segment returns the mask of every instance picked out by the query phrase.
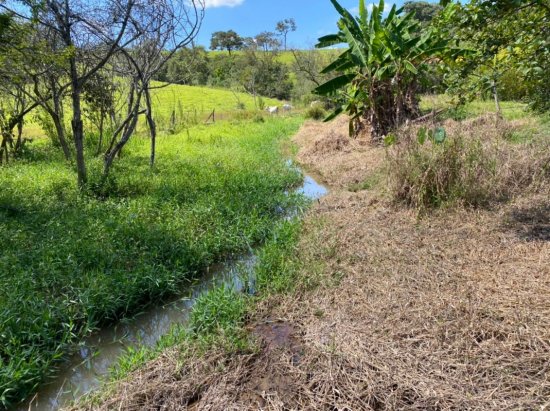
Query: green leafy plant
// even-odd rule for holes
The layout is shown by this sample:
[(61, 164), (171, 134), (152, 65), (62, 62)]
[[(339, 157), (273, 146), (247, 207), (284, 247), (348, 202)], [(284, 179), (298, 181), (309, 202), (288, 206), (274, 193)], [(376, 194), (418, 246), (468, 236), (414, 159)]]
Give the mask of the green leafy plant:
[(316, 48), (324, 48), (347, 42), (349, 48), (324, 69), (323, 73), (339, 72), (339, 75), (313, 90), (317, 94), (332, 98), (336, 103), (336, 110), (327, 117), (327, 121), (344, 112), (350, 115), (350, 135), (356, 134), (366, 125), (370, 126), (373, 139), (380, 141), (393, 130), (405, 122), (419, 115), (419, 101), (417, 97), (418, 80), (427, 70), (429, 65), (449, 54), (457, 53), (459, 49), (451, 50), (446, 42), (431, 29), (420, 31), (420, 23), (414, 19), (414, 13), (408, 13), (401, 17), (402, 10), (393, 5), (387, 17), (383, 17), (385, 4), (383, 0), (374, 6), (369, 16), (364, 0), (359, 1), (359, 17), (354, 17), (335, 0), (330, 0), (342, 18), (338, 22), (339, 32), (319, 38)]

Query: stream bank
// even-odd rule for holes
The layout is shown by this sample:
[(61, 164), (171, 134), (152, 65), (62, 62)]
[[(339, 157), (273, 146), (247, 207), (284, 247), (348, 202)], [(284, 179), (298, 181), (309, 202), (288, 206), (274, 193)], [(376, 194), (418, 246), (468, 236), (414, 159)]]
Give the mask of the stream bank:
[[(147, 308), (145, 312), (111, 327), (104, 328), (94, 333), (80, 344), (78, 350), (52, 381), (43, 385), (31, 399), (17, 407), (17, 411), (55, 411), (67, 406), (84, 395), (89, 394), (98, 388), (120, 359), (129, 351), (138, 351), (142, 349), (154, 347), (162, 337), (168, 334), (174, 327), (186, 325), (195, 303), (199, 297), (218, 287), (227, 287), (236, 291), (254, 293), (254, 272), (257, 259), (256, 255), (252, 249), (248, 254), (210, 266), (198, 280), (178, 297), (159, 305), (153, 305)], [(306, 174), (302, 185), (294, 191), (311, 201), (320, 199), (328, 193), (327, 189), (316, 182), (314, 178)], [(297, 214), (292, 210), (289, 219)]]
[[(440, 210), (420, 220), (416, 211), (390, 202), (379, 184), (360, 184), (380, 173), (386, 149), (354, 141), (336, 144), (347, 132), (344, 118), (328, 124), (306, 123), (294, 140), (300, 149), (296, 160), (328, 182), (332, 190), (309, 210), (299, 231), (299, 240), (281, 248), (271, 247), (261, 269), (263, 278), (270, 278), (273, 292), (257, 301), (245, 321), (245, 330), (259, 341), (254, 349), (234, 350), (223, 345), (189, 353), (184, 347), (175, 347), (129, 374), (93, 403), (80, 403), (73, 409), (91, 411), (151, 409), (176, 410), (327, 410), (464, 409), (546, 409), (550, 395), (549, 375), (550, 339), (550, 285), (548, 227), (550, 187), (547, 179), (539, 192), (525, 192), (512, 201), (489, 208), (457, 208)], [(475, 125), (474, 133), (487, 131), (483, 126)], [(511, 146), (515, 150), (525, 150), (529, 147)]]

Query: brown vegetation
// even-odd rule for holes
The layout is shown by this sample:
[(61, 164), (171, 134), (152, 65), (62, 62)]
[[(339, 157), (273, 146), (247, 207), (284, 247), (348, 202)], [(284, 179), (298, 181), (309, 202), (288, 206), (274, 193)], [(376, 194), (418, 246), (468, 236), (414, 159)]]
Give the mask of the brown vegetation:
[[(376, 189), (351, 192), (347, 188), (383, 168), (384, 149), (358, 140), (343, 140), (343, 122), (326, 125), (308, 122), (294, 140), (301, 147), (297, 159), (328, 183), (332, 192), (308, 213), (299, 252), (304, 267), (302, 275), (307, 276), (311, 261), (324, 262), (323, 285), (314, 290), (300, 290), (293, 295), (275, 296), (262, 303), (250, 327), (261, 345), (257, 353), (230, 356), (218, 351), (180, 363), (181, 352), (168, 352), (123, 383), (101, 409), (282, 410), (468, 410), (543, 409), (550, 407), (550, 207), (548, 176), (544, 176), (538, 187), (487, 208), (454, 208), (431, 212), (428, 218), (419, 219), (416, 210), (397, 205)], [(533, 155), (507, 144), (510, 169), (503, 178), (514, 176), (524, 159), (532, 160)], [(495, 125), (488, 123), (475, 126), (486, 132)], [(541, 158), (548, 154), (541, 149), (536, 154)]]

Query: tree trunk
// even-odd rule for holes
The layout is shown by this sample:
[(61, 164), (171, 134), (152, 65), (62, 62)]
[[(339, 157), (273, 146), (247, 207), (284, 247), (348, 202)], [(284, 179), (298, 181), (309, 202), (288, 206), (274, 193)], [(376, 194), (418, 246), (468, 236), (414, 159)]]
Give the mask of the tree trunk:
[[(63, 104), (55, 78), (50, 77), (50, 86), (52, 93), (53, 110), (48, 103), (44, 102), (43, 107), (50, 115), (54, 124), (59, 142), (66, 160), (70, 161), (72, 157), (70, 148), (66, 138), (66, 132), (64, 123)], [(35, 91), (38, 91), (38, 85), (35, 83)]]
[(84, 143), (83, 126), (81, 104), (81, 85), (78, 77), (77, 64), (75, 59), (71, 57), (70, 62), (71, 71), (70, 69), (72, 89), (71, 95), (72, 103), (73, 117), (71, 121), (76, 154), (76, 161), (78, 184), (80, 189), (84, 188), (87, 182), (87, 173), (84, 154)]
[(58, 138), (60, 144), (66, 160), (70, 161), (72, 157), (71, 153), (65, 134), (65, 130), (62, 118), (59, 116), (58, 112), (50, 112), (50, 115), (54, 124)]
[(146, 118), (150, 132), (151, 142), (150, 165), (152, 167), (154, 166), (156, 154), (156, 137), (157, 135), (156, 124), (153, 117), (151, 97), (150, 96), (149, 84), (145, 82), (144, 87), (144, 91), (146, 107)]
[[(135, 88), (132, 84), (131, 92), (132, 96), (130, 96), (128, 101), (133, 104), (129, 106), (127, 117), (121, 125), (115, 131), (111, 140), (109, 148), (106, 153), (104, 159), (104, 164), (103, 179), (105, 180), (109, 173), (115, 158), (119, 154), (134, 132), (138, 121), (139, 115), (144, 112), (140, 112), (141, 96), (141, 91), (137, 92), (134, 97)], [(118, 142), (116, 142), (117, 136), (122, 133), (122, 136)]]
[(19, 153), (22, 148), (23, 142), (22, 138), (23, 128), (23, 122), (22, 120), (17, 123), (17, 138), (15, 148), (15, 153)]
[(7, 138), (4, 134), (3, 136), (2, 143), (1, 142), (0, 149), (0, 164), (4, 164), (3, 155), (5, 156), (5, 163), (7, 164), (9, 161), (9, 155), (7, 147)]
[(139, 104), (135, 104), (135, 109), (129, 122), (127, 127), (124, 127), (123, 135), (118, 143), (114, 146), (112, 150), (105, 155), (104, 164), (103, 179), (105, 180), (108, 176), (115, 158), (121, 151), (135, 130), (139, 116)]

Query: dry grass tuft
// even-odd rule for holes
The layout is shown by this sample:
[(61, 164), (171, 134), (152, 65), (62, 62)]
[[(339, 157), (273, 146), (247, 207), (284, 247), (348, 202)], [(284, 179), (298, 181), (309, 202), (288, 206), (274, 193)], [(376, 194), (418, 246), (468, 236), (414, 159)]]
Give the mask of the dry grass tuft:
[(393, 197), (397, 200), (413, 206), (421, 212), (447, 204), (458, 203), (469, 206), (480, 206), (491, 205), (495, 202), (508, 200), (529, 190), (538, 190), (550, 177), (550, 144), (523, 145), (511, 144), (504, 139), (516, 125), (501, 120), (495, 127), (495, 120), (487, 116), (465, 122), (447, 121), (444, 126), (447, 133), (447, 140), (438, 144), (432, 141), (418, 142), (419, 125), (403, 131), (398, 143), (388, 151), (387, 173)]

